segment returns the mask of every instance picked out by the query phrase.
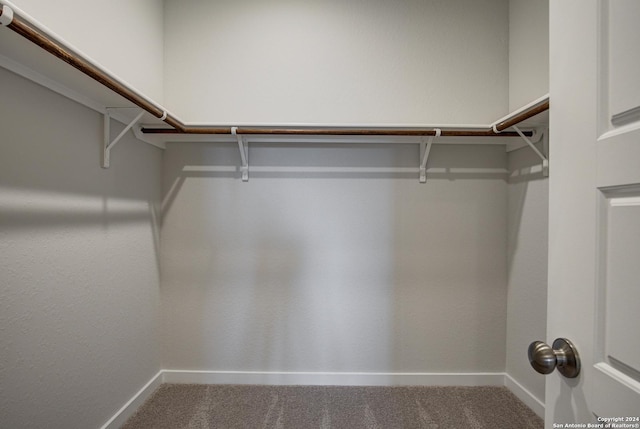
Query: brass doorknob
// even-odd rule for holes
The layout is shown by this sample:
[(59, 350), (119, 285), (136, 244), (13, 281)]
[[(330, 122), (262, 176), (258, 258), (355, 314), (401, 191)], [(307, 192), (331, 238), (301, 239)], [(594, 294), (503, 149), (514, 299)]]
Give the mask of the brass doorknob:
[(557, 338), (553, 343), (552, 347), (541, 341), (535, 341), (530, 344), (528, 350), (528, 356), (531, 366), (538, 372), (542, 374), (550, 374), (556, 367), (563, 376), (570, 378), (574, 378), (578, 376), (580, 372), (580, 360), (579, 355), (575, 347), (568, 339), (562, 338)]

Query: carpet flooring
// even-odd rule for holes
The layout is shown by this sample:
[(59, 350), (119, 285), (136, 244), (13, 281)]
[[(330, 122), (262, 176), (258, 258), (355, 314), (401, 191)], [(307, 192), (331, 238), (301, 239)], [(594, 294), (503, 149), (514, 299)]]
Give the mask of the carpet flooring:
[(402, 428), (449, 429), (543, 429), (543, 421), (504, 387), (356, 387), (334, 386), (276, 386), (163, 384), (121, 429), (229, 429), (233, 428), (270, 429), (304, 429), (308, 428), (329, 429), (398, 429)]

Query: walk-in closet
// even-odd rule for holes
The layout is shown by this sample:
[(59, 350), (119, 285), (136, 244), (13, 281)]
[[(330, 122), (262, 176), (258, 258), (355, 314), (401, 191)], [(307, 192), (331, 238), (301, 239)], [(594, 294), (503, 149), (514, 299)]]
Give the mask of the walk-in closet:
[[(269, 427), (426, 427), (551, 427), (555, 423), (589, 423), (605, 417), (634, 417), (629, 410), (640, 403), (640, 342), (621, 340), (639, 296), (633, 286), (635, 265), (625, 255), (637, 255), (639, 179), (634, 172), (640, 92), (630, 89), (639, 58), (629, 59), (623, 48), (640, 37), (631, 17), (640, 15), (637, 4), (627, 1), (470, 0), (326, 1), (192, 0), (88, 1), (0, 0), (0, 428)], [(612, 305), (626, 307), (626, 316), (612, 316)], [(575, 314), (575, 328), (560, 306)], [(595, 149), (606, 138), (612, 151)], [(607, 388), (594, 394), (594, 379)]]

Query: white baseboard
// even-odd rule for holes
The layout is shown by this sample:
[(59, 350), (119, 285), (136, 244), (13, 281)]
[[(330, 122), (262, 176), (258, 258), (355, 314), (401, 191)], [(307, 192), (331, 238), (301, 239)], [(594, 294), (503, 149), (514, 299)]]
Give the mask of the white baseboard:
[(118, 429), (125, 423), (128, 418), (132, 416), (135, 412), (151, 395), (163, 382), (163, 370), (160, 370), (149, 382), (126, 403), (120, 410), (116, 412), (114, 416), (103, 425), (100, 429)]
[(241, 371), (201, 371), (179, 370), (164, 370), (163, 377), (165, 383), (214, 384), (255, 384), (278, 385), (325, 385), (370, 386), (415, 385), (430, 386), (504, 386), (504, 373), (365, 373), (343, 372), (275, 372)]
[(504, 385), (519, 399), (535, 412), (537, 415), (543, 419), (545, 418), (545, 404), (536, 397), (508, 374), (505, 374), (504, 381)]
[(545, 406), (541, 401), (508, 374), (502, 373), (371, 373), (349, 372), (271, 372), (249, 371), (205, 371), (183, 370), (161, 370), (114, 415), (100, 429), (116, 429), (122, 426), (162, 383), (191, 384), (253, 384), (276, 385), (326, 385), (351, 386), (504, 386), (542, 418), (544, 419)]

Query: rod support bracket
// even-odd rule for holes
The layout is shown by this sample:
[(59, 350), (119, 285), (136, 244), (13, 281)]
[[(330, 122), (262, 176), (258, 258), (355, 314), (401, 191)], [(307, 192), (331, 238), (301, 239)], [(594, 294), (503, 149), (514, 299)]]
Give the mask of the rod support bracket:
[[(144, 114), (146, 112), (141, 109), (134, 119), (122, 130), (118, 136), (111, 140), (111, 134), (110, 130), (111, 126), (111, 115), (110, 111), (117, 108), (106, 108), (104, 115), (104, 132), (103, 149), (102, 168), (106, 169), (110, 167), (110, 151), (124, 136), (129, 130), (137, 124)], [(125, 110), (129, 108), (121, 108)]]
[(241, 160), (242, 164), (240, 168), (242, 180), (244, 182), (248, 182), (249, 178), (249, 153), (248, 142), (244, 136), (237, 134), (237, 127), (231, 127), (231, 134), (237, 137), (239, 152), (240, 150)]
[(243, 182), (248, 182), (249, 180), (249, 169), (248, 165), (246, 166), (242, 166), (241, 169), (241, 177)]
[(426, 183), (426, 167), (420, 167), (420, 171), (419, 182), (422, 183)]
[(523, 132), (514, 124), (512, 127), (536, 154), (541, 159), (542, 163), (542, 171), (543, 177), (549, 177), (549, 161), (547, 157), (532, 143), (530, 139), (525, 136)]
[(434, 142), (435, 138), (440, 137), (442, 132), (440, 128), (434, 128), (435, 133), (433, 136), (429, 136), (426, 140), (427, 141), (423, 140), (420, 144), (420, 161), (419, 174), (420, 172), (419, 181), (421, 183), (426, 183), (426, 176), (427, 164), (431, 149)]

